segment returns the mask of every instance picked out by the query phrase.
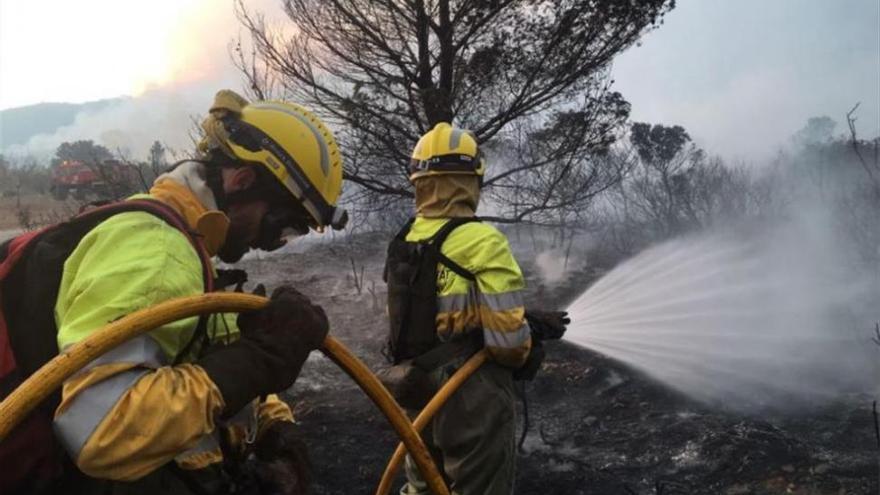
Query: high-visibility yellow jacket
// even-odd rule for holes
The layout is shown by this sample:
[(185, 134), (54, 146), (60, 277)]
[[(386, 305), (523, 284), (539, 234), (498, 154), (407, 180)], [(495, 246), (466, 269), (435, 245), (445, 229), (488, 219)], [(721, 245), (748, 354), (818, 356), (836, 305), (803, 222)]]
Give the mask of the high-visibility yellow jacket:
[[(56, 435), (83, 473), (100, 479), (135, 480), (174, 460), (183, 468), (197, 469), (222, 460), (214, 419), (224, 407), (223, 396), (201, 367), (193, 364), (171, 365), (195, 332), (197, 317), (168, 324), (127, 343), (99, 358), (63, 384), (62, 399), (54, 417)], [(142, 212), (126, 212), (111, 217), (86, 234), (65, 263), (55, 310), (59, 350), (74, 344), (115, 319), (172, 298), (201, 294), (204, 290), (201, 262), (185, 235), (153, 215)], [(148, 196), (172, 206), (203, 239), (212, 255), (223, 242), (229, 222), (221, 212), (204, 207), (205, 200), (190, 188), (198, 178), (188, 163), (176, 176), (159, 180)], [(238, 332), (233, 315), (220, 315), (210, 318), (208, 326), (210, 339), (237, 339)], [(262, 419), (293, 419), (288, 406), (274, 397), (259, 407)]]
[[(473, 274), (477, 280), (473, 283), (439, 263), (438, 268), (437, 284), (438, 310), (436, 321), (438, 334), (443, 341), (452, 335), (482, 329), (485, 345), (496, 362), (514, 368), (521, 366), (525, 362), (531, 347), (530, 329), (524, 318), (524, 308), (522, 294), (525, 286), (521, 270), (513, 256), (506, 238), (500, 231), (488, 224), (480, 222), (471, 222), (462, 225), (453, 230), (442, 245), (442, 253)], [(417, 216), (406, 238), (410, 243), (430, 239), (449, 219)]]

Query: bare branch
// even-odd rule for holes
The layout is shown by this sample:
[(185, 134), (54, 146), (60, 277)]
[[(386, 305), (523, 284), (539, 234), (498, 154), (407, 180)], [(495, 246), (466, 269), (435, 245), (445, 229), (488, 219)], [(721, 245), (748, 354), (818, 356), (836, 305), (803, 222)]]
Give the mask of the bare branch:
[(875, 162), (873, 165), (869, 164), (862, 154), (856, 131), (856, 118), (854, 114), (860, 105), (860, 103), (856, 103), (852, 109), (846, 115), (847, 122), (850, 132), (850, 144), (859, 161), (873, 185), (875, 193), (880, 198), (880, 178), (875, 176), (875, 172), (880, 174), (880, 162), (877, 161), (876, 144), (875, 145)]
[[(630, 110), (621, 97), (610, 90), (607, 72), (611, 58), (636, 42), (641, 35), (654, 28), (674, 3), (670, 0), (647, 0), (640, 2), (600, 2), (581, 0), (559, 0), (549, 11), (523, 0), (478, 1), (422, 0), (284, 0), (284, 9), (293, 27), (286, 36), (270, 30), (261, 15), (246, 10), (244, 0), (237, 0), (236, 13), (250, 35), (253, 50), (249, 52), (238, 42), (232, 55), (255, 97), (263, 99), (273, 83), (288, 97), (310, 107), (331, 124), (346, 154), (345, 179), (359, 187), (345, 199), (364, 201), (367, 210), (383, 196), (405, 200), (413, 196), (406, 171), (409, 153), (416, 140), (437, 121), (452, 121), (473, 131), (485, 149), (501, 149), (509, 145), (518, 152), (502, 152), (504, 163), (493, 162), (485, 185), (487, 194), (502, 207), (499, 217), (536, 222), (559, 221), (559, 215), (572, 219), (600, 191), (607, 189), (621, 174), (611, 163), (596, 159), (615, 141)], [(567, 117), (570, 130), (540, 128), (561, 116)]]

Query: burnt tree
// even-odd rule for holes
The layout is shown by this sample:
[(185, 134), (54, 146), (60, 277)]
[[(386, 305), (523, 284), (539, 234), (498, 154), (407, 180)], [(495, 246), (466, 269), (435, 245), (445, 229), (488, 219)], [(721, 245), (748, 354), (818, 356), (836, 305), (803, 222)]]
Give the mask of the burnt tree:
[(252, 37), (253, 52), (237, 46), (235, 59), (256, 98), (283, 97), (308, 105), (333, 124), (346, 155), (345, 179), (361, 186), (349, 200), (365, 199), (375, 205), (413, 196), (406, 176), (409, 152), (420, 135), (442, 120), (473, 130), (492, 161), (485, 184), (502, 221), (549, 221), (577, 210), (621, 175), (602, 158), (628, 117), (629, 105), (609, 87), (608, 68), (611, 60), (655, 26), (674, 5), (674, 0), (536, 0), (285, 0), (284, 9), (292, 25), (286, 34), (272, 28), (261, 15), (248, 11), (240, 1), (237, 13)]

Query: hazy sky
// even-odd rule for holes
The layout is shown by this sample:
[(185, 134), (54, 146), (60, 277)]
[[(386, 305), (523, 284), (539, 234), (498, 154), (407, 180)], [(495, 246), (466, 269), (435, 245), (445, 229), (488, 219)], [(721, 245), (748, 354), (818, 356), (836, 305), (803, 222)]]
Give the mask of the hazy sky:
[[(634, 120), (684, 125), (702, 147), (730, 158), (756, 159), (770, 154), (811, 116), (826, 114), (843, 124), (843, 115), (855, 102), (862, 101), (858, 124), (865, 135), (880, 134), (880, 0), (681, 0), (662, 26), (616, 60), (613, 71), (617, 87), (632, 104)], [(232, 0), (171, 0), (131, 1), (109, 0), (0, 0), (0, 109), (46, 101), (78, 102), (118, 96), (154, 93), (150, 103), (137, 110), (138, 115), (160, 112), (173, 105), (176, 116), (162, 119), (164, 135), (175, 131), (166, 124), (182, 113), (199, 113), (218, 87), (240, 87), (240, 82), (229, 62), (228, 43), (241, 32), (232, 12)], [(248, 1), (262, 9), (272, 6), (270, 16), (277, 19), (280, 0)], [(124, 125), (131, 112), (115, 112), (114, 125)], [(94, 115), (88, 125), (99, 125), (104, 119)], [(64, 134), (66, 139), (79, 132), (75, 127)]]
[(838, 131), (845, 130), (845, 113), (857, 102), (861, 102), (857, 123), (863, 135), (877, 136), (880, 131), (880, 0), (680, 0), (660, 28), (643, 38), (641, 46), (632, 48), (616, 60), (613, 72), (617, 87), (632, 104), (633, 120), (683, 125), (701, 146), (729, 158), (756, 159), (771, 153), (812, 116), (827, 115), (839, 122)]

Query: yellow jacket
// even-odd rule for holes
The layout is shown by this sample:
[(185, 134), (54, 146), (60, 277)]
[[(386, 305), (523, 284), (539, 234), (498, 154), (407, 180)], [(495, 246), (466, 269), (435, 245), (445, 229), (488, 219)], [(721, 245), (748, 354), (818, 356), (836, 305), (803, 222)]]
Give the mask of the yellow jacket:
[[(221, 460), (215, 418), (225, 406), (219, 390), (199, 365), (172, 364), (193, 336), (197, 321), (196, 317), (165, 325), (102, 356), (64, 383), (61, 402), (55, 413), (55, 433), (80, 469), (92, 477), (115, 480), (135, 480), (173, 460), (183, 468), (196, 469)], [(153, 215), (142, 212), (126, 212), (111, 217), (90, 231), (66, 260), (55, 310), (59, 350), (76, 343), (116, 318), (172, 298), (201, 294), (204, 290), (201, 262), (185, 235)], [(199, 184), (198, 164), (186, 163), (169, 177), (160, 178), (148, 196), (172, 206), (203, 239), (210, 253), (214, 255), (225, 239), (228, 220), (220, 211), (206, 207), (215, 204)], [(238, 332), (233, 315), (218, 315), (209, 319), (208, 334), (213, 341), (238, 338)], [(274, 396), (260, 407), (259, 414), (262, 419), (293, 419), (288, 407)], [(184, 363), (193, 356), (182, 356)]]
[[(514, 368), (521, 366), (525, 361), (531, 348), (531, 330), (524, 318), (524, 308), (522, 296), (525, 285), (521, 271), (511, 252), (507, 239), (500, 231), (488, 224), (479, 222), (471, 222), (462, 225), (453, 230), (442, 245), (442, 253), (474, 275), (476, 283), (457, 274), (442, 264), (438, 265), (437, 283), (438, 311), (436, 322), (438, 335), (442, 341), (449, 339), (452, 335), (482, 329), (485, 345), (496, 362)], [(450, 219), (417, 216), (406, 238), (408, 242), (428, 240)]]

